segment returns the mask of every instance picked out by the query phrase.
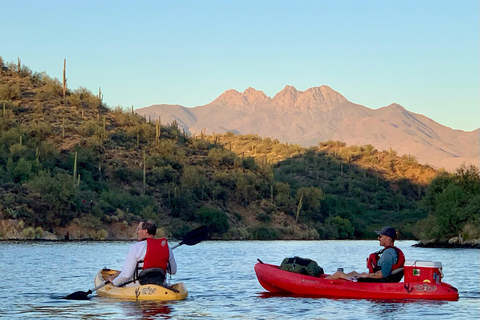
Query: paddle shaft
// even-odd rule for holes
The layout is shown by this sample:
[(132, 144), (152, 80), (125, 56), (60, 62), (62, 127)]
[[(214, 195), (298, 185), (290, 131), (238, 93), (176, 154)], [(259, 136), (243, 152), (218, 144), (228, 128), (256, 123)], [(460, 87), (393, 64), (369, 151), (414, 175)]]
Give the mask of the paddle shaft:
[(108, 284), (112, 282), (108, 280), (106, 281), (102, 284), (101, 284), (94, 288), (88, 291), (91, 293), (92, 293)]

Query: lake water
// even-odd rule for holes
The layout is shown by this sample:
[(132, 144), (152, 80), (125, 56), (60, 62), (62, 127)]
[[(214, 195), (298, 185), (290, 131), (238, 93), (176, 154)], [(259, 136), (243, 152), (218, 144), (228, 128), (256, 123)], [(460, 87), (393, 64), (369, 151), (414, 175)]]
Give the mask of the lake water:
[(272, 296), (267, 295), (256, 279), (253, 267), (259, 257), (265, 263), (280, 264), (284, 257), (298, 256), (315, 260), (328, 273), (333, 273), (339, 266), (348, 271), (355, 270), (364, 271), (366, 257), (372, 252), (380, 249), (377, 241), (205, 241), (194, 246), (180, 246), (174, 250), (179, 269), (172, 282), (184, 282), (190, 294), (186, 300), (166, 303), (125, 301), (99, 297), (93, 294), (91, 300), (83, 301), (65, 300), (61, 298), (75, 291), (86, 291), (94, 287), (93, 279), (98, 270), (104, 267), (121, 268), (130, 242), (0, 242), (0, 318), (11, 319), (241, 319), (453, 319), (480, 319), (480, 249), (437, 249), (412, 247), (414, 241), (397, 241), (396, 245), (403, 250), (408, 260), (440, 261), (443, 265), (444, 281), (459, 288), (460, 301), (408, 301), (399, 302)]

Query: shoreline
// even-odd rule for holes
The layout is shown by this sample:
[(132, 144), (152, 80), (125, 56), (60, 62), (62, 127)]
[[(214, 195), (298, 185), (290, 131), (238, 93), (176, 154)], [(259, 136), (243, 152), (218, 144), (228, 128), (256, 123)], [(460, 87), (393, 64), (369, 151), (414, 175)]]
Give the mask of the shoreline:
[[(63, 243), (94, 242), (134, 242), (138, 240), (134, 239), (93, 239), (85, 238), (83, 239), (68, 239), (70, 240), (62, 239), (0, 239), (0, 242), (35, 242)], [(480, 243), (437, 243), (432, 242), (424, 243), (420, 240), (412, 240), (413, 241), (419, 241), (411, 246), (413, 247), (426, 248), (436, 248), (459, 249), (480, 249)], [(286, 241), (284, 240), (257, 240), (235, 239), (226, 240), (224, 239), (209, 239), (209, 241)], [(291, 239), (291, 241), (336, 241), (334, 240), (299, 240)], [(169, 239), (169, 241), (181, 241), (181, 239)], [(347, 240), (348, 241), (355, 241), (355, 239)], [(343, 240), (336, 240), (339, 241), (345, 241)]]
[(418, 243), (413, 245), (413, 247), (428, 248), (443, 248), (462, 249), (480, 249), (480, 243), (462, 243), (464, 244), (458, 243), (427, 243), (418, 242)]

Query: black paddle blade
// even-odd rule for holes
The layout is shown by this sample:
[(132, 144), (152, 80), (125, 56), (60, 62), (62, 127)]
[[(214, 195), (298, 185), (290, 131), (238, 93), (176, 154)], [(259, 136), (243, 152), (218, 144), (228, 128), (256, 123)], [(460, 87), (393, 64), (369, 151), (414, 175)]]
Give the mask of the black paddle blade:
[(191, 231), (184, 236), (182, 240), (181, 244), (185, 244), (190, 246), (193, 245), (197, 244), (202, 241), (206, 239), (208, 236), (208, 227), (206, 226), (201, 226)]
[(86, 292), (82, 291), (78, 291), (71, 294), (63, 298), (63, 299), (74, 300), (88, 300), (90, 299), (88, 295), (92, 293), (92, 291), (90, 290)]

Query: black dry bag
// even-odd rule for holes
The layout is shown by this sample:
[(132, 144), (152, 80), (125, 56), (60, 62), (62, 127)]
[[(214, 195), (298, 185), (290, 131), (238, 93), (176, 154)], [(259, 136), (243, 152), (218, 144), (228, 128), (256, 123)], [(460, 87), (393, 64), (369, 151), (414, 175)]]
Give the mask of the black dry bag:
[(313, 260), (305, 258), (294, 257), (292, 258), (285, 258), (280, 265), (280, 269), (283, 270), (307, 275), (317, 277), (324, 274), (324, 270)]

